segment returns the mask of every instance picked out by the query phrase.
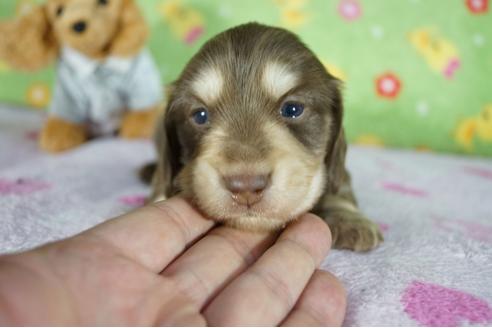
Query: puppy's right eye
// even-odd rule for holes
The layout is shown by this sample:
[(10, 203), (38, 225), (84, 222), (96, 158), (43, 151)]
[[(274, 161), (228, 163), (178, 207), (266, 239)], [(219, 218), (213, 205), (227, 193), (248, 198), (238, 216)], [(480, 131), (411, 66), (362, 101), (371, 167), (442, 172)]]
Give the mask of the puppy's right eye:
[(63, 14), (64, 9), (65, 8), (61, 5), (57, 7), (56, 12), (56, 16), (59, 17)]
[(192, 118), (194, 122), (198, 125), (203, 125), (207, 123), (208, 121), (208, 111), (204, 108), (199, 108), (192, 114)]
[(291, 102), (288, 102), (284, 103), (281, 109), (281, 115), (286, 118), (293, 119), (297, 118), (303, 114), (304, 110), (304, 105), (299, 103)]

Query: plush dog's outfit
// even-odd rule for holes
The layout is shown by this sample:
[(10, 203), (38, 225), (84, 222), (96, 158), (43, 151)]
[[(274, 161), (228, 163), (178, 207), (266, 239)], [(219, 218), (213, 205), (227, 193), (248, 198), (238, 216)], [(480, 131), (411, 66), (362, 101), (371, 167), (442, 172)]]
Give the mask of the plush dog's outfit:
[(99, 135), (113, 132), (119, 126), (122, 116), (122, 111), (127, 110), (132, 111), (147, 110), (163, 101), (163, 90), (159, 72), (149, 52), (145, 49), (132, 58), (107, 57), (103, 61), (92, 59), (69, 47), (63, 47), (57, 68), (57, 80), (54, 92), (54, 96), (50, 108), (50, 113), (73, 123), (89, 123), (88, 129), (92, 134)]

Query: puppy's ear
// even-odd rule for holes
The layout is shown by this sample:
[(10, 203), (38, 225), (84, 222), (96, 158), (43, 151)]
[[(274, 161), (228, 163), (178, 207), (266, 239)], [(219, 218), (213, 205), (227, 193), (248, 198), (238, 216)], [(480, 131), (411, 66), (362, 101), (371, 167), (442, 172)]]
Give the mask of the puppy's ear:
[(0, 23), (0, 58), (5, 61), (11, 66), (18, 69), (30, 71), (42, 68), (55, 59), (58, 53), (58, 46), (48, 14), (47, 10), (45, 5), (35, 7), (25, 14), (14, 20)]
[(326, 170), (327, 174), (326, 191), (330, 193), (337, 193), (341, 186), (346, 180), (345, 160), (347, 147), (343, 126), (343, 105), (342, 96), (340, 90), (340, 83), (336, 80), (336, 92), (334, 93), (331, 111), (333, 120), (331, 132), (331, 139), (328, 144), (327, 153), (325, 159)]
[(173, 114), (173, 97), (171, 96), (164, 112), (159, 120), (156, 128), (155, 141), (158, 154), (158, 160), (156, 170), (152, 181), (153, 193), (152, 197), (155, 199), (161, 196), (171, 197), (176, 191), (176, 186), (174, 185), (176, 176), (182, 168), (181, 157), (181, 146), (178, 138), (177, 127), (177, 123)]
[(130, 57), (138, 53), (142, 49), (146, 42), (149, 32), (148, 27), (142, 14), (134, 0), (124, 0), (121, 8), (118, 29), (109, 47), (109, 55), (120, 57)]

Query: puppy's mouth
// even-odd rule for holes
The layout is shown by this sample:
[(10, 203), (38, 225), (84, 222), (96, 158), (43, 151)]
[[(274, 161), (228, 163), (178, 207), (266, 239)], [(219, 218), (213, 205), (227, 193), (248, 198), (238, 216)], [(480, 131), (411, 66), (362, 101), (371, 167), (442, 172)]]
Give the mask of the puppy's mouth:
[(310, 208), (319, 196), (322, 189), (324, 178), (324, 171), (320, 165), (309, 166), (308, 161), (295, 161), (287, 157), (286, 159), (278, 159), (276, 165), (268, 165), (264, 162), (259, 162), (222, 167), (204, 159), (197, 160), (190, 168), (193, 173), (184, 175), (190, 178), (190, 185), (181, 179), (186, 194), (186, 186), (191, 185), (190, 196), (196, 201), (198, 206), (213, 219), (233, 226), (256, 230), (275, 230), (282, 226)]
[(255, 196), (257, 195), (251, 196), (255, 199), (251, 200), (243, 200), (240, 198), (245, 196), (239, 196), (235, 194), (231, 194), (230, 197), (231, 201), (230, 202), (230, 209), (231, 215), (240, 216), (244, 215), (253, 216), (262, 216), (263, 212), (264, 214), (268, 208), (267, 203), (263, 200), (263, 196)]

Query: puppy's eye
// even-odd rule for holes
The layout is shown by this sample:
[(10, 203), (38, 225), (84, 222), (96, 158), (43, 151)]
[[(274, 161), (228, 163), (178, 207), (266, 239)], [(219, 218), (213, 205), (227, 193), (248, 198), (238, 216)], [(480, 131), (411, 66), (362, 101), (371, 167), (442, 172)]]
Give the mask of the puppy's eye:
[(203, 125), (207, 123), (208, 121), (208, 111), (204, 108), (199, 108), (192, 114), (192, 118), (194, 122), (198, 125)]
[(60, 6), (58, 6), (55, 13), (57, 17), (59, 17), (63, 14), (64, 8), (61, 4)]
[(102, 6), (106, 6), (109, 2), (109, 0), (98, 0), (98, 5)]
[(286, 118), (296, 118), (302, 115), (304, 111), (304, 105), (303, 105), (299, 103), (291, 102), (288, 102), (284, 103), (281, 109), (281, 115)]

